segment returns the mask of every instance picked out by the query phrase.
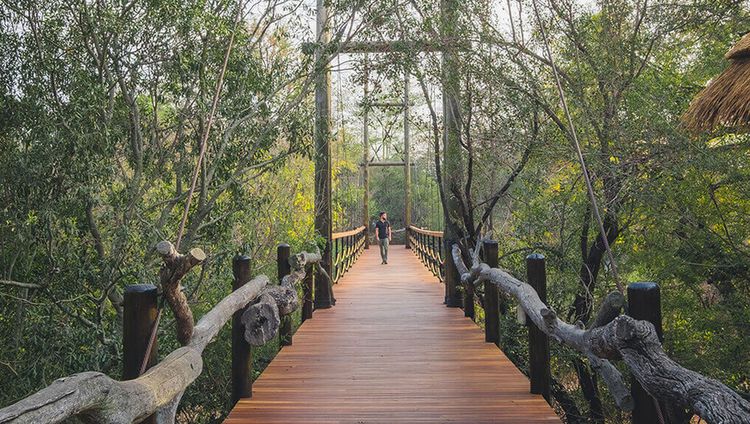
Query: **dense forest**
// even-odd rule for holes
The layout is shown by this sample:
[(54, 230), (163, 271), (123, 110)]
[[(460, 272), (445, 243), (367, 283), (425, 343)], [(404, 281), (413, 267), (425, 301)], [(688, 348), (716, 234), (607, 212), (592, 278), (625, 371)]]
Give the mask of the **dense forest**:
[[(723, 56), (750, 26), (748, 2), (731, 0), (463, 0), (453, 19), (452, 66), (460, 70), (457, 93), (462, 186), (455, 189), (464, 212), (461, 218), (443, 216), (443, 95), (446, 62), (441, 52), (416, 49), (411, 41), (438, 39), (441, 29), (440, 2), (425, 0), (329, 0), (331, 41), (325, 57), (332, 70), (333, 219), (335, 232), (374, 221), (377, 211), (388, 210), (395, 230), (404, 226), (404, 174), (401, 168), (371, 169), (369, 217), (362, 217), (362, 112), (370, 107), (369, 158), (403, 161), (402, 110), (373, 108), (375, 102), (400, 102), (406, 90), (411, 101), (413, 224), (438, 231), (450, 220), (470, 238), (491, 237), (500, 243), (500, 265), (520, 276), (527, 253), (540, 252), (548, 258), (549, 304), (570, 322), (588, 322), (596, 305), (615, 287), (614, 264), (607, 258), (573, 142), (574, 134), (581, 146), (619, 274), (622, 281), (657, 281), (662, 289), (665, 351), (682, 365), (716, 379), (750, 398), (750, 170), (747, 166), (750, 138), (731, 127), (703, 134), (689, 131), (681, 119), (695, 95), (729, 64)], [(253, 273), (275, 274), (275, 245), (286, 241), (296, 250), (322, 243), (314, 228), (314, 80), (319, 70), (308, 44), (315, 41), (315, 3), (308, 0), (47, 0), (0, 0), (0, 397), (0, 406), (7, 406), (65, 375), (94, 369), (118, 378), (121, 372), (122, 294), (125, 285), (156, 282), (160, 263), (154, 244), (182, 236), (182, 246), (204, 248), (209, 259), (182, 282), (197, 318), (231, 291), (231, 258), (239, 252), (251, 256)], [(553, 344), (554, 407), (570, 423), (628, 423), (588, 363), (568, 348)], [(204, 372), (183, 397), (177, 420), (187, 423), (220, 422), (229, 410), (229, 332), (225, 330), (205, 352)], [(526, 330), (510, 312), (502, 321), (503, 351), (524, 371)], [(338, 54), (346, 42), (403, 40), (386, 54)], [(177, 348), (172, 317), (166, 314), (159, 333), (159, 353)], [(566, 120), (549, 57), (553, 58), (572, 119)], [(268, 345), (255, 356), (257, 371), (270, 361), (278, 347)], [(190, 196), (184, 231), (180, 224)]]

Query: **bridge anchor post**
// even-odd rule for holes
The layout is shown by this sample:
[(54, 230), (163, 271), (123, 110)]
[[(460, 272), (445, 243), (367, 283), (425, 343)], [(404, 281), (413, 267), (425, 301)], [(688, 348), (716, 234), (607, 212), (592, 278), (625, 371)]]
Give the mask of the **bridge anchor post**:
[(303, 284), (303, 303), (302, 308), (301, 321), (303, 322), (309, 319), (312, 319), (314, 306), (313, 302), (314, 280), (314, 273), (315, 271), (313, 265), (306, 265), (306, 272)]

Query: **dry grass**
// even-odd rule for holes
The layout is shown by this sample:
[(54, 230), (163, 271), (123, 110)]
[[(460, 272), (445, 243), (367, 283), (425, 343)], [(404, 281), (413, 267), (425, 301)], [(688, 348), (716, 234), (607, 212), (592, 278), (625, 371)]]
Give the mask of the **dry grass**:
[[(729, 67), (716, 78), (694, 98), (683, 118), (683, 124), (690, 130), (694, 132), (710, 131), (719, 127), (731, 127), (743, 132), (750, 130), (750, 55), (740, 59), (733, 59)], [(743, 49), (750, 51), (750, 39), (746, 35), (730, 52), (734, 51), (741, 44), (747, 45)]]
[(725, 58), (729, 60), (734, 59), (741, 59), (750, 57), (750, 33), (743, 35), (741, 40), (734, 45), (725, 55)]

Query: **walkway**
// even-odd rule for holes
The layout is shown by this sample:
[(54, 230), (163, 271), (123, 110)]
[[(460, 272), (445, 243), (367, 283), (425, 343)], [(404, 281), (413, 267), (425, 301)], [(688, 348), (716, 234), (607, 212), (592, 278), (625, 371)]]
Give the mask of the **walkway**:
[(484, 342), (483, 331), (456, 308), (448, 308), (443, 305), (443, 287), (410, 251), (400, 246), (391, 246), (389, 265), (381, 265), (377, 247), (371, 247), (334, 288), (337, 301), (335, 308), (315, 311), (314, 318), (304, 323), (294, 337), (293, 346), (283, 348), (254, 384), (252, 398), (238, 403), (224, 423), (432, 423), (441, 422), (464, 423), (560, 423), (559, 419), (541, 396), (528, 394), (529, 382), (494, 344)]

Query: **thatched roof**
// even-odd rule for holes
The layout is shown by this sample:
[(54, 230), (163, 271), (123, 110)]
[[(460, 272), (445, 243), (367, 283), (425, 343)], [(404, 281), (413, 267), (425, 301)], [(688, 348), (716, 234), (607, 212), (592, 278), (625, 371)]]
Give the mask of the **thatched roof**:
[(683, 122), (687, 128), (695, 132), (709, 131), (719, 127), (731, 127), (743, 132), (750, 132), (750, 32), (726, 53), (725, 58), (731, 61), (727, 69), (709, 83), (693, 100), (683, 118)]

